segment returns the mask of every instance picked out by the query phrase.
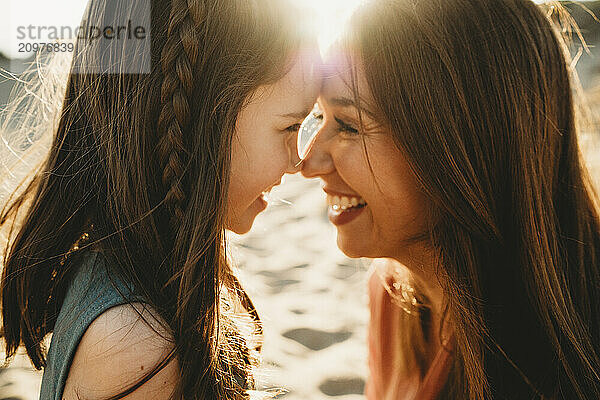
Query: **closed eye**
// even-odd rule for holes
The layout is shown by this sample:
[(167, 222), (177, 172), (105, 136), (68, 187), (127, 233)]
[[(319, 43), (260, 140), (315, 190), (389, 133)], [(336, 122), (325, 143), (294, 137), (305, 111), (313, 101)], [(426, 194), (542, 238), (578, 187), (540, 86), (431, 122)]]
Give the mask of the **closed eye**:
[(352, 135), (356, 135), (359, 133), (357, 129), (354, 128), (337, 117), (333, 117), (338, 124), (338, 131), (341, 132), (345, 132)]
[(299, 131), (301, 124), (299, 123), (297, 123), (285, 129), (286, 132), (295, 133)]

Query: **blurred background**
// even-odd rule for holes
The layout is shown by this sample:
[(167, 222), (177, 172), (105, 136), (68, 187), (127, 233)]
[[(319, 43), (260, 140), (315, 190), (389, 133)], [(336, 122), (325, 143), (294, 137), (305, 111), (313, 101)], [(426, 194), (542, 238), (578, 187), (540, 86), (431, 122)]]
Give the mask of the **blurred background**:
[[(258, 217), (251, 232), (243, 236), (229, 234), (233, 244), (231, 253), (243, 282), (259, 311), (265, 325), (264, 366), (258, 377), (263, 388), (283, 388), (286, 393), (279, 397), (289, 400), (320, 399), (361, 400), (367, 373), (366, 326), (368, 318), (366, 283), (369, 260), (350, 260), (337, 249), (335, 228), (328, 222), (325, 199), (318, 180), (307, 180), (295, 175), (287, 176), (283, 184), (272, 192), (269, 208)], [(26, 1), (4, 0), (0, 8), (0, 95), (0, 111), (5, 108), (11, 91), (20, 74), (33, 59), (31, 55), (15, 52), (15, 27), (20, 25), (53, 26), (78, 26), (87, 0)], [(563, 2), (575, 19), (588, 46), (585, 52), (580, 39), (575, 36), (571, 51), (577, 59), (577, 70), (592, 112), (599, 100), (600, 54), (595, 45), (600, 42), (600, 23), (593, 15), (600, 15), (600, 1)], [(33, 400), (38, 398), (41, 372), (33, 370), (27, 358), (20, 354), (8, 368), (0, 369), (0, 400)], [(340, 26), (332, 21), (341, 21), (350, 14), (358, 0), (295, 0), (312, 10), (303, 18), (311, 18), (320, 30), (320, 43), (324, 48), (331, 42)], [(595, 136), (597, 124), (591, 123), (588, 134)]]

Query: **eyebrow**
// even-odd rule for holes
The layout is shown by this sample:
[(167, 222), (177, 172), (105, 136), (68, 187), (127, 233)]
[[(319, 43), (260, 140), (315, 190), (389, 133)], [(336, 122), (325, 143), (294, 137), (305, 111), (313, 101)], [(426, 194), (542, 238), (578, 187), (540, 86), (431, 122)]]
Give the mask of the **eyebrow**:
[(291, 113), (285, 114), (280, 114), (279, 116), (283, 118), (298, 119), (304, 119), (309, 115), (311, 111), (310, 109), (308, 109), (298, 112)]
[[(354, 101), (354, 100), (344, 97), (338, 97), (336, 98), (332, 98), (327, 100), (328, 103), (337, 106), (344, 108), (355, 107), (353, 108), (359, 109)], [(377, 116), (373, 112), (368, 109), (364, 107), (360, 107), (360, 110), (365, 112), (367, 114), (373, 119), (377, 120)]]
[(342, 97), (340, 98), (336, 98), (330, 99), (329, 98), (328, 103), (338, 106), (343, 107), (353, 107), (357, 108), (355, 102), (348, 98)]

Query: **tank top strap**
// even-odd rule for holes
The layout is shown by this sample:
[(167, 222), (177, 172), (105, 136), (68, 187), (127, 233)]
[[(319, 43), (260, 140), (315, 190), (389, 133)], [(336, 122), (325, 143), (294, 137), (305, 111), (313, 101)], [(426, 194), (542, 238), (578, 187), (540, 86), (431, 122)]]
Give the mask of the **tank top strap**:
[(43, 374), (40, 393), (40, 400), (61, 400), (69, 370), (78, 345), (89, 325), (104, 312), (112, 307), (133, 302), (143, 302), (142, 297), (135, 294), (133, 287), (122, 282), (109, 272), (105, 257), (99, 252), (91, 251), (81, 255), (80, 265), (70, 283), (55, 325), (47, 355), (47, 363)]

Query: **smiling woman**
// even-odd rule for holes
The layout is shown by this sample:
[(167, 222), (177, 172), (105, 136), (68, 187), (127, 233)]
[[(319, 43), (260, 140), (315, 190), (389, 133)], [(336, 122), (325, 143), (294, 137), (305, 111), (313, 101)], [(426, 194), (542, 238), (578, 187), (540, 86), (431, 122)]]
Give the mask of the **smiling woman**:
[[(350, 257), (402, 257), (400, 253), (407, 250), (406, 243), (421, 239), (424, 227), (422, 219), (415, 219), (413, 215), (422, 215), (426, 204), (423, 196), (409, 188), (417, 186), (404, 157), (396, 150), (393, 136), (389, 135), (374, 111), (373, 100), (363, 95), (358, 103), (362, 113), (359, 113), (352, 89), (347, 82), (352, 82), (351, 65), (345, 63), (346, 58), (333, 49), (326, 59), (328, 67), (319, 103), (323, 113), (324, 124), (318, 134), (310, 154), (304, 163), (302, 173), (308, 177), (318, 176), (323, 179), (329, 205), (329, 218), (338, 229), (338, 246)], [(367, 87), (364, 80), (357, 86)], [(389, 221), (398, 221), (391, 225)], [(374, 154), (378, 157), (368, 157)]]
[(366, 391), (368, 399), (473, 399), (600, 399), (600, 203), (581, 158), (567, 48), (550, 17), (561, 6), (541, 10), (530, 0), (373, 0), (358, 8), (346, 33), (324, 59), (328, 67), (319, 103), (325, 119), (303, 164), (303, 175), (322, 178), (329, 200), (331, 221), (336, 225), (338, 245), (348, 256), (378, 258), (369, 282), (371, 317), (369, 332), (370, 379)]

